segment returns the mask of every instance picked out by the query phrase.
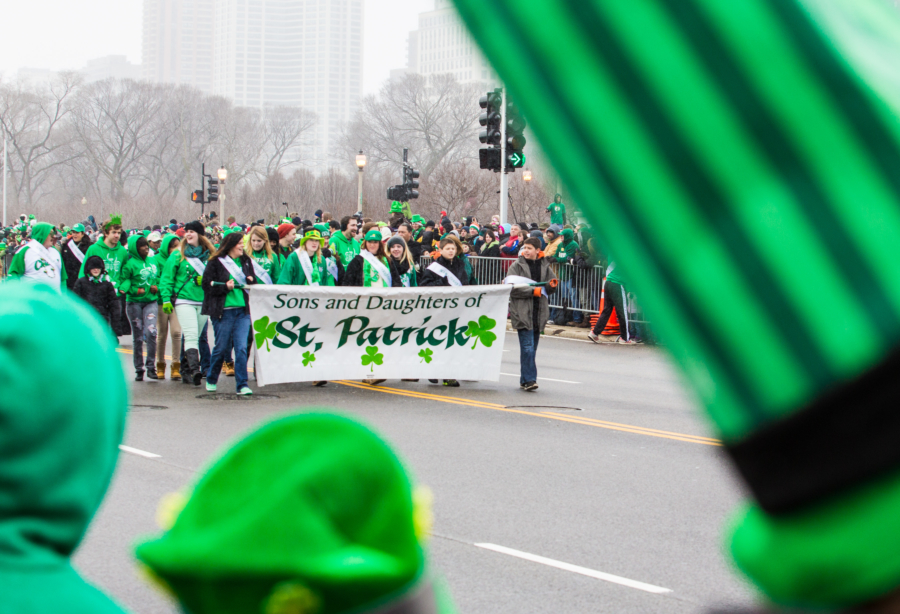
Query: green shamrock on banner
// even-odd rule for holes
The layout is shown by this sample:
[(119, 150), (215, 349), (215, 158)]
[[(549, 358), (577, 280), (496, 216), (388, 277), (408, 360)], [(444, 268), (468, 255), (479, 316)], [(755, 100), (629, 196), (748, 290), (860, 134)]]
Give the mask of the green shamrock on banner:
[(472, 347), (473, 351), (480, 339), (482, 344), (487, 347), (491, 347), (493, 343), (497, 338), (496, 334), (489, 331), (496, 326), (496, 320), (487, 317), (482, 314), (477, 323), (471, 320), (468, 324), (468, 328), (465, 334), (470, 337), (475, 337), (475, 342)]
[(362, 366), (371, 365), (370, 372), (374, 372), (374, 365), (383, 365), (383, 354), (378, 353), (378, 346), (370, 346), (366, 348), (365, 353), (361, 358)]
[(421, 358), (420, 363), (424, 361), (426, 364), (430, 363), (433, 359), (432, 360), (433, 350), (425, 348), (419, 351), (418, 356), (422, 357)]
[(307, 351), (302, 355), (302, 363), (304, 367), (309, 366), (311, 367), (313, 362), (317, 359), (314, 353)]
[(267, 341), (275, 339), (277, 322), (269, 322), (268, 316), (264, 316), (253, 323), (253, 328), (256, 332), (255, 338), (256, 344), (258, 349), (262, 349), (264, 343), (267, 351), (272, 351)]

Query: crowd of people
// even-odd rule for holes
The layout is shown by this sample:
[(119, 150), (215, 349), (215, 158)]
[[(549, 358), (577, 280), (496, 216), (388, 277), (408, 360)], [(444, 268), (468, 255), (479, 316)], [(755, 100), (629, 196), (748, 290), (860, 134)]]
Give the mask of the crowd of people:
[[(497, 215), (484, 224), (472, 216), (455, 222), (443, 211), (437, 223), (412, 214), (407, 203), (392, 202), (389, 222), (375, 221), (359, 214), (336, 219), (328, 212), (316, 211), (310, 220), (293, 215), (269, 226), (262, 220), (239, 225), (233, 216), (221, 224), (212, 213), (212, 218), (127, 229), (117, 214), (99, 223), (91, 216), (80, 224), (55, 226), (23, 215), (12, 225), (0, 230), (0, 255), (7, 257), (9, 276), (60, 284), (93, 306), (117, 336), (132, 334), (135, 381), (166, 378), (166, 345), (171, 342), (170, 377), (199, 387), (205, 378), (207, 391), (216, 391), (221, 373), (234, 377), (237, 394), (251, 395), (247, 366), (252, 340), (247, 285), (256, 284), (377, 287), (460, 286), (501, 283), (511, 276), (545, 284), (558, 277), (558, 285), (542, 291), (516, 288), (512, 293), (510, 315), (515, 329), (530, 332), (520, 339), (523, 363), (522, 389), (537, 390), (534, 357), (537, 341), (547, 322), (585, 327), (591, 326), (581, 305), (596, 310), (605, 262), (586, 226), (569, 224), (559, 194), (548, 207), (551, 224), (501, 224)], [(627, 310), (623, 281), (613, 262), (608, 264), (613, 295), (588, 338), (597, 341), (615, 305), (620, 314)], [(626, 317), (620, 317), (620, 343), (634, 343)], [(551, 309), (548, 298), (557, 290), (562, 300)], [(214, 346), (208, 344), (208, 327), (212, 321)], [(443, 386), (460, 386), (457, 380), (442, 380)]]

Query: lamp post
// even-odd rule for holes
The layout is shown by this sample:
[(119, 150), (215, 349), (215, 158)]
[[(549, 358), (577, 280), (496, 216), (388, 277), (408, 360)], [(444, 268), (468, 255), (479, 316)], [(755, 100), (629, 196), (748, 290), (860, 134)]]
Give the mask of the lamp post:
[(227, 223), (227, 218), (225, 214), (225, 184), (227, 177), (227, 170), (223, 165), (218, 169), (217, 176), (220, 185), (219, 188), (220, 214), (222, 227), (224, 228)]
[(532, 173), (530, 170), (524, 170), (523, 173), (523, 181), (527, 183), (531, 182), (533, 178)]
[(359, 154), (355, 156), (355, 161), (358, 168), (358, 211), (363, 213), (363, 217), (366, 218), (365, 212), (363, 210), (363, 178), (364, 168), (367, 162), (367, 159), (362, 150), (359, 150)]

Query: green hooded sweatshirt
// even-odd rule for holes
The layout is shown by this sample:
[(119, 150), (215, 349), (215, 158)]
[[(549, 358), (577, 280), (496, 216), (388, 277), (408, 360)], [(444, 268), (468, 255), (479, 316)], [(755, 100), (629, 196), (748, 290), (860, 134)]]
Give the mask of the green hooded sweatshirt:
[[(151, 287), (159, 285), (160, 270), (154, 257), (141, 258), (136, 244), (142, 235), (134, 235), (128, 238), (128, 249), (129, 257), (120, 270), (120, 277), (119, 290), (126, 294), (126, 301), (134, 303), (146, 303), (157, 302), (160, 294), (151, 292)], [(143, 294), (137, 294), (140, 289), (144, 290)]]
[[(562, 240), (557, 247), (554, 258), (559, 263), (571, 263), (580, 248), (574, 238), (574, 231), (570, 228), (566, 228), (559, 232)], [(560, 282), (571, 278), (571, 271), (569, 267), (560, 267), (559, 276)]]
[[(201, 305), (205, 296), (199, 282), (200, 276), (183, 255), (180, 248), (170, 254), (160, 280), (160, 297), (163, 304), (168, 303), (175, 304), (175, 299), (185, 302)], [(202, 260), (205, 264), (210, 255), (208, 252)]]
[[(14, 278), (21, 278), (30, 272), (27, 271), (26, 254), (29, 249), (27, 244), (16, 252), (10, 264), (8, 272), (9, 277)], [(48, 223), (38, 223), (32, 229), (31, 238), (37, 242), (43, 244), (51, 232), (55, 231), (54, 227)], [(59, 267), (60, 287), (65, 289), (67, 277), (65, 268), (60, 255), (59, 262), (55, 264)], [(55, 247), (50, 247), (49, 250), (55, 250)], [(41, 259), (41, 262), (47, 263)]]
[[(0, 425), (0, 547), (0, 614), (122, 614), (122, 610), (104, 594), (83, 580), (71, 565), (70, 558), (80, 542), (110, 483), (123, 434), (128, 398), (122, 366), (107, 324), (85, 303), (42, 284), (0, 284)], [(81, 364), (90, 365), (92, 381), (103, 394), (72, 394), (84, 385), (84, 373), (70, 367), (75, 351)], [(47, 352), (45, 344), (35, 342), (34, 331), (53, 330), (55, 340), (73, 351)], [(53, 374), (53, 386), (47, 386), (48, 374)]]
[(101, 258), (104, 262), (108, 276), (115, 287), (119, 289), (121, 269), (127, 259), (127, 250), (118, 242), (113, 248), (109, 248), (102, 239), (90, 246), (85, 254), (85, 258), (79, 273), (79, 277), (84, 277), (86, 274), (84, 270), (84, 264), (90, 256), (95, 255)]
[(160, 290), (159, 301), (158, 299), (159, 304), (163, 304), (162, 296), (161, 279), (168, 261), (169, 251), (174, 241), (176, 249), (180, 238), (174, 234), (166, 234), (162, 240), (159, 250), (153, 257), (155, 264), (156, 262), (158, 274), (160, 278), (160, 284), (158, 284)]
[(354, 237), (347, 239), (342, 232), (337, 232), (330, 237), (329, 247), (336, 257), (340, 260), (344, 267), (348, 266), (350, 262), (355, 256), (359, 255), (361, 246), (359, 241)]

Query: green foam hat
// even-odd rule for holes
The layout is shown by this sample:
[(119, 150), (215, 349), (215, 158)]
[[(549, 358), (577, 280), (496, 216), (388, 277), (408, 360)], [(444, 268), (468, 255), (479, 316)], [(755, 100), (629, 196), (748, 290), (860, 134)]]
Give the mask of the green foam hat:
[(425, 222), (424, 218), (420, 215), (418, 214), (414, 214), (411, 219), (411, 222), (415, 223), (424, 224)]
[(377, 241), (382, 242), (382, 237), (381, 233), (377, 228), (372, 228), (365, 234), (364, 241)]
[(318, 229), (313, 229), (307, 231), (304, 235), (300, 241), (300, 247), (303, 247), (307, 241), (318, 241), (323, 248), (326, 242), (324, 238), (321, 234)]
[(402, 212), (402, 204), (398, 201), (394, 200), (396, 201), (393, 201), (390, 208), (390, 212), (393, 213), (398, 213)]
[(169, 517), (170, 528), (160, 536), (137, 546), (136, 555), (163, 587), (172, 593), (192, 614), (330, 614), (373, 611), (424, 595), (438, 603), (431, 611), (448, 614), (454, 609), (447, 599), (427, 590), (429, 581), (421, 539), (428, 528), (427, 496), (414, 495), (409, 476), (390, 446), (368, 428), (348, 418), (322, 413), (305, 413), (278, 418), (256, 429), (229, 449), (203, 474), (186, 499), (171, 498), (160, 514)]

